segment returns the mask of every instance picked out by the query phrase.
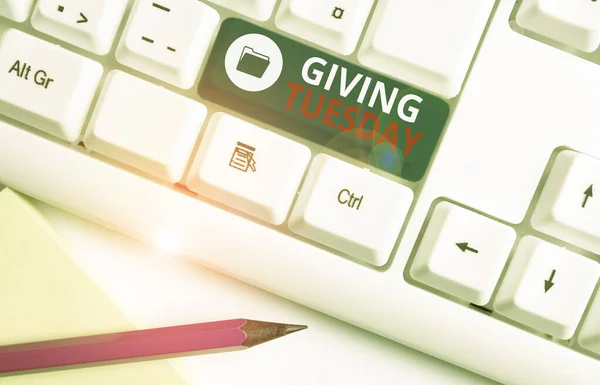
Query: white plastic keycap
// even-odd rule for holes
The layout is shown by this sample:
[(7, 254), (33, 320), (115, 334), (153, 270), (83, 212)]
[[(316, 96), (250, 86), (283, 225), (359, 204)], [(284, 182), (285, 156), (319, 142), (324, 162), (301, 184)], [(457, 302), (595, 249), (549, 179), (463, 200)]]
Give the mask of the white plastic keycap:
[(83, 125), (103, 72), (102, 66), (96, 62), (73, 53), (55, 45), (14, 29), (10, 29), (3, 34), (0, 43), (0, 113), (68, 141), (74, 141), (79, 138)]
[(600, 44), (600, 3), (594, 0), (523, 0), (517, 13), (516, 20), (521, 27), (586, 52), (594, 52)]
[(387, 262), (413, 200), (413, 192), (407, 187), (325, 154), (319, 154), (314, 159), (301, 192), (290, 217), (289, 227), (294, 232), (375, 266), (382, 266)]
[(479, 305), (486, 305), (491, 297), (516, 239), (516, 232), (510, 227), (448, 202), (441, 202), (435, 206), (434, 212), (427, 226), (426, 231), (421, 241), (411, 269), (411, 275), (417, 280), (466, 301)]
[(465, 75), (472, 60), (495, 1), (491, 0), (381, 0), (378, 4), (366, 35), (359, 52), (359, 61), (363, 64), (394, 77), (411, 83), (447, 98), (452, 98), (460, 92)]
[(595, 297), (592, 301), (592, 304), (583, 324), (578, 336), (578, 341), (579, 345), (588, 350), (600, 355), (600, 291), (596, 293)]
[(132, 10), (124, 32), (116, 52), (117, 60), (125, 65), (181, 88), (187, 89), (193, 86), (213, 35), (219, 21), (219, 15), (215, 10), (197, 0), (137, 0)]
[(105, 55), (110, 51), (117, 31), (120, 25), (129, 0), (38, 0), (32, 19), (32, 25), (38, 30), (96, 54)]
[(187, 181), (188, 188), (238, 210), (276, 225), (284, 222), (310, 159), (310, 150), (305, 146), (247, 122), (224, 113), (217, 113), (212, 116)]
[(276, 17), (276, 25), (281, 29), (342, 54), (351, 54), (355, 48), (373, 4), (373, 0), (327, 0), (317, 1), (295, 0), (283, 0)]
[(596, 253), (600, 253), (600, 160), (569, 150), (564, 150), (557, 156), (539, 199), (532, 218), (532, 226), (538, 230)]
[(230, 9), (259, 21), (265, 21), (271, 16), (277, 0), (207, 0), (210, 2)]
[(182, 176), (198, 136), (207, 112), (204, 105), (155, 85), (120, 71), (112, 71), (107, 77), (84, 139), (86, 148), (147, 172), (172, 183), (178, 182)]
[(0, 15), (9, 19), (19, 22), (24, 22), (28, 17), (33, 4), (35, 0), (0, 0)]
[(592, 260), (534, 237), (526, 235), (519, 243), (496, 298), (494, 310), (503, 315), (559, 339), (567, 340), (573, 336), (600, 276), (600, 264)]

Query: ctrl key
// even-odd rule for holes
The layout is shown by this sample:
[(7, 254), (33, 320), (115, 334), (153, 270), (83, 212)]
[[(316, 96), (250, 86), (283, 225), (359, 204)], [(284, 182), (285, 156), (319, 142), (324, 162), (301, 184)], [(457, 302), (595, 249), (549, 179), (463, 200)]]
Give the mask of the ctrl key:
[(324, 154), (320, 154), (315, 157), (300, 195), (289, 220), (289, 228), (294, 232), (375, 266), (382, 266), (387, 262), (413, 200), (413, 192), (408, 187), (401, 185), (365, 170)]
[(0, 113), (70, 142), (77, 140), (82, 130), (84, 122), (103, 72), (102, 66), (98, 63), (15, 29), (9, 29), (1, 36), (0, 45)]

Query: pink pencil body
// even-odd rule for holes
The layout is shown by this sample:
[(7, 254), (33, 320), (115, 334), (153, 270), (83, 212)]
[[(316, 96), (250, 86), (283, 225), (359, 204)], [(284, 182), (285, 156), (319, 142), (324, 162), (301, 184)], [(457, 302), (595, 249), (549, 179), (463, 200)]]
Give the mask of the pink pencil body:
[(123, 360), (146, 357), (165, 356), (176, 354), (197, 352), (207, 350), (240, 347), (248, 337), (242, 328), (249, 322), (257, 322), (243, 319), (221, 321), (117, 333), (64, 339), (5, 346), (0, 346), (0, 373), (5, 373), (86, 364), (109, 361)]

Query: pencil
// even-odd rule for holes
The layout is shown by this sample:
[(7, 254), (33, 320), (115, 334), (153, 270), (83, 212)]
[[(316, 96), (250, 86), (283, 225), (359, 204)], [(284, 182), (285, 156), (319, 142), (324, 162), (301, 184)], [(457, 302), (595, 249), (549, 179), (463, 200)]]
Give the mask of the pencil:
[(158, 359), (204, 353), (218, 352), (248, 348), (306, 328), (306, 326), (266, 322), (240, 319), (222, 321), (113, 333), (11, 345), (0, 346), (0, 370), (1, 374), (52, 369), (93, 364), (110, 364), (142, 359)]

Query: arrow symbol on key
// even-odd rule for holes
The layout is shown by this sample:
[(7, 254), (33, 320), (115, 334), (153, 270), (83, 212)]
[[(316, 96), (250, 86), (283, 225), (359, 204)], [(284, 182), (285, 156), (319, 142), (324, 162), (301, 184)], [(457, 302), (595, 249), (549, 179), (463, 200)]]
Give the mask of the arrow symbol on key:
[(545, 281), (544, 288), (546, 294), (554, 285), (553, 279), (555, 275), (556, 271), (557, 270), (553, 270), (549, 279)]
[(80, 23), (87, 23), (88, 21), (87, 17), (82, 13), (80, 13), (81, 19), (77, 21), (78, 25)]
[(585, 195), (582, 205), (582, 207), (585, 208), (588, 200), (589, 198), (593, 197), (593, 185), (592, 183), (584, 192), (584, 197)]
[(456, 246), (464, 252), (469, 251), (469, 252), (478, 253), (478, 250), (475, 249), (471, 247), (469, 247), (468, 242), (464, 242), (460, 243), (456, 243)]

